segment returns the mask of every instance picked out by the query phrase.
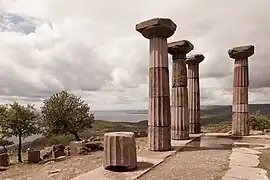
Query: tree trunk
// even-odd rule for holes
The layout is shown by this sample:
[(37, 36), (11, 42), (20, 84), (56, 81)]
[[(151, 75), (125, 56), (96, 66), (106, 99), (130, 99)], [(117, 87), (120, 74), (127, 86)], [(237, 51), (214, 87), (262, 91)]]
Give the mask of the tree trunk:
[(22, 145), (22, 137), (23, 136), (19, 135), (19, 140), (18, 144), (19, 142), (18, 147), (18, 162), (23, 162), (22, 159), (21, 153)]
[(81, 140), (77, 132), (73, 132), (73, 133), (75, 137), (76, 141), (81, 141)]

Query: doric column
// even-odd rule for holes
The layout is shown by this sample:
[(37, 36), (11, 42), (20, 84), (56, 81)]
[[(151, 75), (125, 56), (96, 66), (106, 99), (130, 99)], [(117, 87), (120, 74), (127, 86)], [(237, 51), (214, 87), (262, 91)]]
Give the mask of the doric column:
[(204, 56), (200, 54), (196, 54), (198, 55), (191, 56), (187, 58), (186, 62), (188, 65), (188, 102), (189, 110), (189, 132), (192, 134), (196, 134), (201, 132), (200, 113), (200, 94), (199, 75), (199, 63), (203, 61), (204, 60)]
[(228, 50), (229, 57), (235, 59), (234, 66), (234, 72), (233, 93), (232, 118), (232, 134), (236, 136), (245, 136), (249, 135), (249, 125), (248, 104), (248, 94), (249, 78), (248, 57), (249, 57), (254, 54), (254, 46), (252, 45), (247, 45), (249, 46), (244, 46), (236, 47), (232, 49)]
[(187, 79), (186, 56), (186, 54), (190, 52), (194, 47), (189, 41), (183, 40), (181, 41), (173, 42), (168, 44), (168, 53), (172, 55), (173, 64), (172, 65), (172, 97), (171, 120), (171, 135), (173, 140), (182, 140), (189, 139), (189, 125), (188, 102)]
[(167, 38), (173, 35), (177, 27), (175, 23), (169, 19), (154, 18), (140, 23), (136, 25), (136, 30), (142, 34), (146, 38), (150, 40), (149, 73), (149, 99), (148, 122), (148, 142), (149, 150), (154, 151), (165, 151), (171, 149), (171, 135), (170, 128), (171, 124), (170, 111), (170, 101), (169, 82), (168, 59)]

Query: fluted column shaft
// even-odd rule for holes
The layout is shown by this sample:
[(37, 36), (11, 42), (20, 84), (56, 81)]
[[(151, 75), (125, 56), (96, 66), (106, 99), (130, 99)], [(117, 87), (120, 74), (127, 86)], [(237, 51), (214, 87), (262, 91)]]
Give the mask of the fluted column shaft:
[(150, 40), (149, 57), (149, 97), (148, 120), (148, 149), (152, 151), (164, 151), (171, 150), (171, 123), (170, 102), (169, 81), (168, 58), (168, 51), (167, 38), (171, 37), (174, 33), (177, 27), (175, 23), (171, 20), (167, 18), (155, 18), (136, 24), (136, 30), (142, 34), (146, 38)]
[(172, 139), (175, 140), (180, 140), (189, 139), (189, 123), (188, 104), (188, 100), (187, 79), (187, 74), (186, 61), (185, 63), (186, 58), (186, 54), (184, 53), (177, 53), (173, 55), (172, 74), (172, 94), (171, 125), (171, 129)]
[(244, 45), (246, 46), (241, 46), (235, 47), (229, 50), (228, 53), (230, 57), (230, 58), (234, 59), (234, 72), (233, 89), (232, 122), (232, 135), (237, 136), (245, 136), (249, 135), (249, 130), (250, 132), (249, 125), (248, 102), (248, 92), (249, 80), (249, 76), (248, 57), (252, 56), (254, 54), (255, 48), (253, 45)]
[(248, 58), (242, 58), (240, 59), (236, 59), (234, 63), (234, 73), (233, 92), (233, 96), (232, 117), (232, 134), (238, 136), (246, 136), (249, 134), (248, 111), (248, 93), (249, 79)]
[(189, 116), (189, 132), (192, 134), (196, 134), (201, 132), (200, 113), (200, 94), (199, 75), (199, 63), (195, 63), (197, 64), (188, 64), (188, 98), (189, 104), (188, 102)]
[(161, 37), (151, 37), (150, 40), (150, 46), (149, 69), (149, 110), (148, 114), (149, 148), (151, 150), (167, 150), (171, 148), (170, 139), (170, 125), (171, 121), (170, 116), (170, 103), (169, 80), (168, 59), (167, 42), (167, 38)]

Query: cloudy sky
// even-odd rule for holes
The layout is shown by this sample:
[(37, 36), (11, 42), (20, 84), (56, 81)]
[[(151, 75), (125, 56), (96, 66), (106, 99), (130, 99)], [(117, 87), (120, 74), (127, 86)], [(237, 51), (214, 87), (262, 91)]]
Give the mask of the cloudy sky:
[(203, 105), (232, 104), (232, 88), (233, 60), (228, 57), (228, 51), (231, 47), (248, 44), (255, 45), (255, 53), (250, 59), (250, 94), (249, 99), (250, 103), (268, 103), (270, 99), (270, 40), (270, 0), (264, 0), (257, 1), (251, 0), (228, 0), (224, 1), (210, 0), (172, 0), (168, 1), (154, 0), (59, 0), (0, 0), (0, 102), (5, 103), (16, 100), (25, 103), (35, 103), (39, 107), (43, 99), (56, 92), (66, 89), (85, 98), (93, 110), (116, 109), (140, 109), (147, 108), (148, 102), (148, 40), (135, 31), (135, 23), (154, 17), (164, 17), (171, 18), (178, 26), (174, 35), (168, 41), (187, 39), (193, 43), (195, 48), (192, 53), (201, 53), (205, 55), (205, 60), (200, 64), (201, 84), (201, 101)]

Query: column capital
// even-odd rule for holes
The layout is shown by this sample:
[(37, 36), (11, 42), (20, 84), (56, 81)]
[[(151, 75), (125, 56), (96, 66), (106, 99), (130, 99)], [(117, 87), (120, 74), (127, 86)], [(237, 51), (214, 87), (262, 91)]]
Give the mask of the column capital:
[(194, 55), (187, 57), (186, 62), (188, 64), (198, 64), (204, 60), (206, 58), (201, 54), (197, 54), (195, 55)]
[(238, 59), (247, 58), (254, 54), (254, 49), (255, 49), (254, 45), (247, 45), (245, 46), (241, 46), (235, 47), (231, 49), (228, 50), (228, 55), (229, 53), (230, 58), (234, 59)]
[(193, 44), (191, 43), (187, 40), (180, 40), (182, 41), (177, 41), (169, 43), (168, 44), (168, 53), (172, 55), (176, 55), (180, 53), (185, 54), (186, 54), (193, 50), (194, 48)]
[(154, 36), (158, 36), (167, 38), (172, 36), (174, 33), (177, 27), (177, 26), (171, 19), (165, 18), (152, 18), (154, 19), (147, 20), (136, 24), (136, 30), (142, 34), (145, 38), (149, 39)]

